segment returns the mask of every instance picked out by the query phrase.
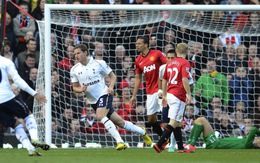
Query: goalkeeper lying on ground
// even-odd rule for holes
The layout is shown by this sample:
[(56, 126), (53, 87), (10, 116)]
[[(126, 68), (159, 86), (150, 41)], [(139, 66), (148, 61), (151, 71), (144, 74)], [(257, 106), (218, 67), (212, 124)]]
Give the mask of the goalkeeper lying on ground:
[(206, 118), (202, 117), (201, 117), (195, 120), (194, 126), (190, 133), (189, 139), (188, 139), (186, 148), (190, 149), (191, 150), (196, 150), (195, 145), (197, 140), (201, 133), (203, 133), (204, 142), (206, 145), (206, 149), (247, 149), (260, 148), (260, 137), (254, 137), (257, 136), (255, 135), (260, 136), (260, 131), (256, 127), (252, 127), (250, 131), (247, 136), (248, 137), (242, 138), (233, 137), (225, 138), (221, 139), (217, 138), (212, 127)]

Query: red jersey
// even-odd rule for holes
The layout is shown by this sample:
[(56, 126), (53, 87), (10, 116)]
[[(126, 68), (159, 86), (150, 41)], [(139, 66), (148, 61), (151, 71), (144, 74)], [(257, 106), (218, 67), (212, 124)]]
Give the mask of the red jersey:
[(148, 54), (144, 57), (143, 57), (141, 53), (136, 59), (135, 62), (136, 69), (135, 72), (137, 74), (144, 74), (146, 82), (146, 90), (147, 94), (153, 94), (158, 91), (158, 86), (159, 72), (159, 68), (161, 65), (166, 63), (166, 58), (162, 52), (158, 50), (150, 50)]
[(182, 101), (186, 102), (186, 92), (183, 85), (182, 80), (184, 78), (189, 78), (189, 71), (190, 65), (188, 61), (183, 58), (178, 57), (170, 61), (166, 66), (165, 72), (163, 78), (164, 79), (168, 82), (168, 85), (167, 92), (172, 94), (176, 97)]

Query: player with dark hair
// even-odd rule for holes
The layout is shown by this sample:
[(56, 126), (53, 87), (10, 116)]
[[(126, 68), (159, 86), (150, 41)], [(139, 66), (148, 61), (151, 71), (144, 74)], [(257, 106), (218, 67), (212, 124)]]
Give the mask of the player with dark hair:
[(232, 137), (225, 138), (219, 139), (216, 135), (212, 127), (208, 121), (205, 117), (200, 117), (195, 120), (195, 122), (193, 128), (190, 133), (188, 141), (186, 143), (186, 148), (195, 151), (195, 145), (202, 132), (203, 136), (203, 139), (206, 145), (206, 149), (245, 149), (260, 148), (260, 138), (254, 136), (260, 136), (260, 132), (256, 127), (252, 127), (249, 133), (246, 138)]
[(150, 50), (149, 47), (149, 39), (146, 37), (139, 37), (136, 42), (136, 47), (140, 55), (136, 58), (135, 63), (136, 68), (135, 73), (136, 73), (135, 78), (135, 83), (133, 93), (131, 98), (129, 102), (132, 105), (134, 105), (139, 87), (142, 80), (142, 74), (144, 74), (145, 78), (147, 98), (146, 104), (147, 110), (148, 123), (152, 126), (154, 132), (158, 134), (158, 136), (162, 136), (162, 130), (160, 124), (157, 119), (157, 114), (160, 110), (160, 106), (158, 102), (158, 92), (159, 68), (161, 65), (166, 63), (166, 58), (162, 52), (158, 50)]
[[(79, 93), (84, 92), (91, 107), (96, 111), (97, 119), (103, 123), (105, 127), (117, 142), (116, 150), (126, 149), (127, 147), (120, 135), (115, 125), (116, 125), (129, 131), (139, 133), (142, 137), (144, 141), (148, 146), (152, 146), (152, 141), (144, 129), (133, 124), (132, 122), (123, 120), (114, 110), (112, 104), (114, 91), (114, 87), (116, 80), (116, 76), (112, 70), (107, 64), (104, 60), (95, 60), (88, 52), (87, 46), (80, 44), (74, 48), (75, 57), (78, 63), (72, 67), (70, 72), (72, 87), (73, 85), (73, 91)], [(106, 85), (104, 78), (109, 75), (110, 82), (109, 86)]]

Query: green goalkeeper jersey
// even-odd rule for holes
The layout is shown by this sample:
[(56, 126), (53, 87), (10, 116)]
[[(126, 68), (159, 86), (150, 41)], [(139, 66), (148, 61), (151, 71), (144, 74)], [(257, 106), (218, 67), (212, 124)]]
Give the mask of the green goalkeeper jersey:
[(220, 139), (217, 138), (214, 133), (213, 133), (204, 138), (204, 140), (206, 145), (206, 149), (252, 149), (254, 144), (248, 145), (247, 141), (248, 142), (247, 138), (242, 138), (232, 137)]

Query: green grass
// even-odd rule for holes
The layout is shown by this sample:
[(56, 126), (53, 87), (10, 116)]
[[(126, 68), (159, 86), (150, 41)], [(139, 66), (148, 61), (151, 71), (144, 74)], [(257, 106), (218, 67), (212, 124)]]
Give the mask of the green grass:
[(146, 149), (132, 148), (122, 151), (117, 151), (112, 148), (105, 148), (101, 149), (52, 149), (48, 151), (40, 151), (43, 156), (39, 157), (29, 157), (26, 149), (0, 149), (0, 162), (3, 163), (180, 163), (205, 163), (260, 163), (260, 150), (215, 150), (197, 149), (196, 153), (188, 154), (180, 154), (176, 152), (172, 153), (164, 152), (160, 154), (156, 153), (154, 149)]

